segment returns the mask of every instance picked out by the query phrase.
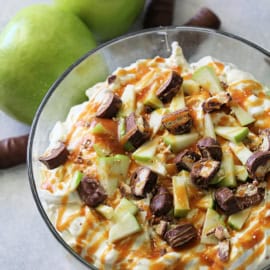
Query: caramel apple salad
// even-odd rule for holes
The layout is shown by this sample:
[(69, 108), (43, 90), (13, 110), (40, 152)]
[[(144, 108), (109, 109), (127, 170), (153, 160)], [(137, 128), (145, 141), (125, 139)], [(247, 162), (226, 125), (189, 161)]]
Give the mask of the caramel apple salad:
[(48, 149), (39, 157), (42, 180), (39, 187), (39, 193), (44, 207), (50, 220), (64, 240), (85, 260), (99, 269), (132, 269), (137, 270), (188, 269), (260, 269), (269, 264), (270, 226), (270, 211), (268, 173), (270, 169), (270, 90), (255, 79), (251, 74), (241, 71), (232, 64), (227, 64), (208, 56), (190, 65), (185, 59), (178, 43), (173, 42), (171, 56), (167, 58), (157, 57), (138, 61), (125, 68), (119, 68), (103, 82), (97, 84), (86, 91), (89, 100), (79, 105), (72, 107), (65, 121), (56, 123), (50, 135)]

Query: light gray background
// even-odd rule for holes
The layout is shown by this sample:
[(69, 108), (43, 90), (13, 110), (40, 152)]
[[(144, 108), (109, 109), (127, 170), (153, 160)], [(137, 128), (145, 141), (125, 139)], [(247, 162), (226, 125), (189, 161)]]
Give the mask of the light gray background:
[[(33, 200), (28, 181), (26, 166), (21, 165), (14, 168), (5, 170), (0, 170), (0, 269), (7, 270), (32, 270), (63, 269), (67, 270), (72, 269), (87, 269), (83, 265), (75, 260), (54, 238), (40, 216)], [(222, 30), (236, 34), (246, 38), (254, 42), (270, 51), (270, 1), (268, 0), (200, 0), (176, 0), (176, 7), (174, 17), (174, 25), (181, 25), (191, 17), (201, 6), (207, 6), (216, 12), (222, 20)], [(0, 0), (0, 31), (7, 22), (19, 9), (34, 3), (46, 3), (50, 0)], [(30, 128), (13, 120), (0, 111), (0, 139), (10, 136), (20, 135), (26, 133)]]

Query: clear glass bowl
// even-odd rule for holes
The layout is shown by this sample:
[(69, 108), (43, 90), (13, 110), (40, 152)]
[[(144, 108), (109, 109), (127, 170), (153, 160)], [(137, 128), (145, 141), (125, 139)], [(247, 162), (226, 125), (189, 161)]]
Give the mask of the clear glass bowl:
[(28, 148), (28, 170), (31, 188), (35, 201), (42, 216), (48, 227), (59, 242), (71, 253), (79, 260), (91, 269), (97, 269), (77, 254), (65, 242), (50, 222), (42, 205), (37, 188), (41, 180), (39, 172), (39, 163), (38, 158), (44, 151), (48, 145), (49, 134), (56, 121), (65, 119), (69, 110), (72, 106), (81, 102), (85, 99), (84, 91), (97, 82), (102, 81), (118, 67), (123, 67), (135, 62), (136, 60), (146, 58), (151, 58), (158, 55), (164, 57), (168, 57), (171, 53), (171, 43), (176, 40), (182, 48), (185, 56), (190, 63), (198, 60), (204, 56), (210, 55), (224, 62), (233, 63), (243, 70), (251, 73), (260, 81), (266, 85), (270, 85), (270, 53), (262, 48), (253, 43), (239, 37), (229, 34), (206, 29), (186, 27), (170, 27), (168, 28), (158, 28), (127, 35), (119, 38), (100, 46), (96, 49), (91, 51), (80, 59), (69, 68), (63, 74), (53, 85), (43, 100), (37, 112), (34, 120), (32, 126)]

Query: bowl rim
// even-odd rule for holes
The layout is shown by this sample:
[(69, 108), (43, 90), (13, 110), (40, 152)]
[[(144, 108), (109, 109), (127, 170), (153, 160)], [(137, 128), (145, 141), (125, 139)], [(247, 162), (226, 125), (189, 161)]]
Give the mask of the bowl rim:
[(270, 58), (270, 52), (261, 46), (247, 39), (237, 35), (224, 31), (205, 28), (186, 26), (169, 26), (167, 27), (158, 27), (146, 29), (129, 33), (118, 37), (104, 43), (89, 51), (77, 60), (64, 71), (59, 77), (52, 85), (42, 100), (38, 108), (33, 120), (30, 131), (27, 150), (27, 165), (29, 182), (32, 194), (39, 212), (46, 224), (50, 231), (60, 244), (78, 260), (87, 267), (93, 270), (98, 270), (95, 266), (91, 264), (73, 250), (66, 242), (57, 231), (49, 219), (41, 203), (38, 193), (34, 177), (32, 162), (32, 148), (36, 130), (39, 119), (42, 112), (49, 99), (55, 90), (74, 68), (75, 68), (82, 62), (90, 56), (103, 48), (118, 42), (122, 40), (130, 38), (135, 36), (157, 32), (177, 30), (187, 31), (200, 32), (218, 35), (232, 39), (237, 40), (259, 51), (267, 57)]

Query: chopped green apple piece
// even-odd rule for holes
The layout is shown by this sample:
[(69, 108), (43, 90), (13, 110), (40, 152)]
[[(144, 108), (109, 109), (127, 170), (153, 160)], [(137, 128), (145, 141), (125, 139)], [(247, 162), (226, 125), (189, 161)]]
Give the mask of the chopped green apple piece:
[(70, 183), (69, 190), (72, 191), (76, 190), (80, 183), (83, 177), (84, 176), (82, 172), (78, 171), (76, 171), (72, 178), (71, 182)]
[(127, 212), (133, 215), (135, 215), (138, 211), (138, 207), (131, 201), (125, 198), (122, 198), (120, 202), (116, 208), (115, 207), (114, 215), (113, 217), (116, 222), (120, 220)]
[(211, 185), (215, 185), (221, 182), (225, 177), (225, 172), (223, 167), (221, 166), (217, 173), (214, 177), (215, 178), (211, 179), (210, 183)]
[(160, 109), (155, 110), (150, 114), (149, 125), (152, 130), (152, 136), (154, 136), (159, 130), (162, 124), (162, 118), (164, 114), (165, 114), (167, 110), (162, 108)]
[(148, 161), (142, 161), (136, 160), (136, 163), (141, 164), (139, 165), (145, 166), (149, 168), (153, 171), (163, 176), (166, 176), (167, 174), (166, 164), (160, 160), (156, 157), (155, 156), (152, 160)]
[(109, 232), (109, 241), (113, 243), (114, 242), (116, 242), (133, 234), (141, 231), (142, 229), (138, 222), (134, 216), (128, 212), (119, 220), (119, 221), (112, 226)]
[(244, 166), (246, 163), (246, 162), (248, 159), (252, 154), (252, 152), (242, 143), (234, 143), (230, 142), (229, 145), (231, 149), (236, 156), (241, 162)]
[(116, 156), (104, 157), (99, 157), (97, 160), (97, 170), (99, 178), (101, 184), (104, 188), (105, 189), (108, 196), (112, 196), (116, 190), (118, 186), (119, 181), (125, 181), (127, 177), (130, 161), (129, 157), (124, 155), (114, 155)]
[(126, 132), (125, 119), (124, 117), (120, 117), (118, 123), (118, 135), (119, 139), (124, 136)]
[(154, 158), (159, 141), (159, 139), (158, 137), (153, 140), (149, 141), (145, 143), (136, 150), (132, 155), (133, 159), (144, 162), (150, 161)]
[(210, 137), (216, 139), (216, 136), (214, 127), (213, 122), (211, 116), (211, 114), (207, 113), (205, 114), (204, 123), (204, 136), (206, 137)]
[(204, 209), (213, 208), (214, 206), (214, 202), (213, 197), (211, 193), (204, 195), (203, 197), (196, 202), (196, 207), (199, 208)]
[(187, 134), (179, 135), (166, 134), (163, 138), (165, 144), (169, 146), (172, 151), (177, 153), (178, 152), (190, 146), (195, 143), (198, 139), (199, 137), (198, 133), (191, 133)]
[(127, 85), (125, 88), (123, 93), (121, 97), (122, 105), (118, 113), (118, 116), (121, 117), (125, 117), (129, 115), (136, 110), (136, 93), (134, 87), (131, 85)]
[(211, 231), (219, 226), (225, 227), (224, 226), (224, 222), (220, 215), (213, 209), (209, 208), (208, 207), (206, 214), (202, 232), (201, 239), (201, 243), (206, 244), (212, 244), (214, 245), (218, 243), (218, 239), (213, 235), (215, 234), (209, 234)]
[(97, 143), (93, 144), (93, 147), (96, 153), (99, 157), (102, 157), (107, 156), (111, 154), (111, 150), (107, 148), (107, 146), (103, 144), (102, 144)]
[(234, 187), (237, 185), (234, 169), (235, 168), (234, 163), (233, 154), (232, 154), (228, 145), (224, 145), (222, 148), (223, 155), (222, 160), (221, 167), (223, 168), (224, 172), (224, 179), (222, 179), (222, 181), (218, 183), (219, 186)]
[(91, 133), (94, 135), (103, 135), (111, 133), (100, 123), (97, 123), (93, 128), (92, 130), (91, 128)]
[(194, 80), (188, 79), (190, 80), (184, 80), (182, 86), (184, 93), (188, 95), (198, 94), (200, 91), (200, 85), (196, 82)]
[(237, 179), (238, 180), (244, 182), (248, 179), (248, 174), (247, 169), (243, 166), (239, 165), (235, 165), (234, 168), (235, 175)]
[(111, 219), (113, 217), (114, 213), (114, 211), (112, 207), (106, 205), (102, 205), (102, 204), (100, 205), (95, 208), (98, 213), (99, 213), (107, 219)]
[(237, 213), (230, 215), (228, 219), (228, 223), (232, 229), (239, 230), (241, 230), (248, 218), (250, 214), (251, 210), (252, 209), (248, 208), (246, 209), (241, 211)]
[(179, 92), (174, 96), (170, 104), (169, 110), (172, 112), (175, 111), (182, 109), (184, 109), (186, 107), (185, 102), (184, 95), (182, 87)]
[(182, 217), (186, 216), (189, 210), (190, 210), (188, 192), (187, 194), (186, 180), (187, 182), (186, 175), (184, 174), (180, 174), (179, 176), (175, 176), (172, 178), (173, 182), (173, 188), (174, 208), (174, 216), (177, 217)]
[(235, 126), (231, 127), (227, 126), (217, 126), (215, 129), (216, 134), (228, 140), (236, 143), (240, 142), (245, 139), (249, 132), (249, 129), (246, 127), (241, 127)]
[(221, 86), (220, 82), (215, 72), (214, 68), (213, 68), (209, 66), (203, 66), (196, 70), (193, 74), (192, 79), (199, 84), (204, 88), (209, 91), (212, 95), (214, 95), (222, 91), (224, 91)]
[(232, 106), (231, 108), (240, 124), (242, 125), (240, 126), (245, 126), (250, 124), (254, 122), (255, 120), (248, 112), (244, 110), (241, 106), (237, 105), (238, 106)]
[(154, 92), (153, 90), (150, 90), (143, 101), (143, 104), (151, 107), (152, 108), (156, 109), (161, 108), (163, 108), (163, 103), (161, 101)]

